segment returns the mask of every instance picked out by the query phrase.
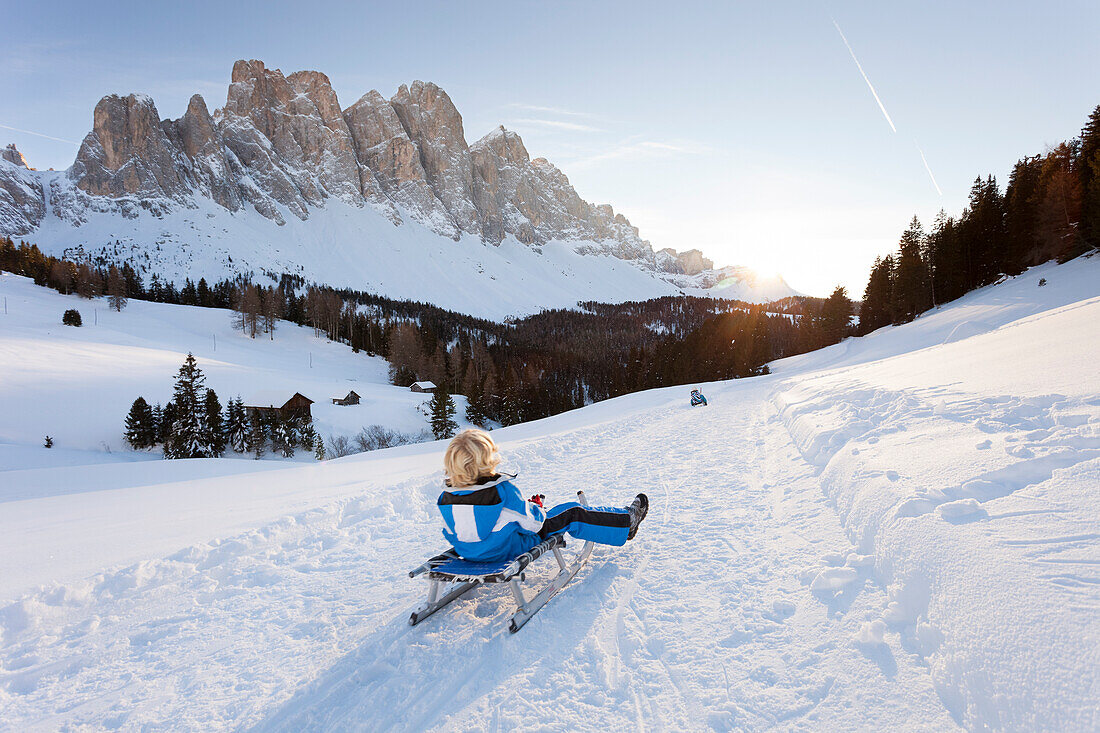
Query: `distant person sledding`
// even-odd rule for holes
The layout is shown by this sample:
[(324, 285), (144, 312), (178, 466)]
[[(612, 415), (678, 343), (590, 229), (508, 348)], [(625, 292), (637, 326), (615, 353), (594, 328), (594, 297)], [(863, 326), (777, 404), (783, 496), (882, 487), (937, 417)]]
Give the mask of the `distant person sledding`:
[(707, 406), (708, 402), (704, 395), (697, 389), (692, 389), (690, 403), (692, 407), (700, 405)]

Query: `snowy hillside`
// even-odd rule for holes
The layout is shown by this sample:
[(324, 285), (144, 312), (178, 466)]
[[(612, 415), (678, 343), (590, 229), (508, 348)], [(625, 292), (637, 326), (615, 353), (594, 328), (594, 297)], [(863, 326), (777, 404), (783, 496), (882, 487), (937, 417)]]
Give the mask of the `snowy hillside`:
[[(521, 486), (560, 502), (583, 488), (595, 503), (625, 503), (638, 489), (648, 492), (653, 507), (636, 541), (622, 548), (598, 548), (581, 574), (516, 636), (508, 634), (503, 620), (512, 603), (504, 588), (478, 589), (414, 629), (406, 618), (426, 588), (404, 572), (443, 547), (434, 501), (439, 489), (441, 442), (307, 465), (239, 463), (262, 471), (204, 478), (204, 460), (9, 472), (0, 491), (0, 725), (14, 729), (109, 728), (399, 729), (740, 730), (1096, 730), (1100, 645), (1100, 377), (1096, 333), (1100, 310), (1100, 257), (1034, 269), (925, 315), (915, 322), (774, 364), (770, 376), (704, 385), (709, 407), (689, 409), (686, 386), (638, 393), (495, 433)], [(61, 485), (71, 493), (35, 498), (36, 487)]]
[[(151, 404), (170, 401), (176, 372), (190, 350), (223, 403), (239, 394), (247, 404), (281, 403), (298, 391), (315, 402), (311, 409), (317, 430), (324, 436), (357, 434), (365, 426), (379, 424), (404, 433), (418, 434), (428, 428), (426, 416), (417, 409), (428, 397), (388, 383), (386, 362), (316, 336), (312, 330), (280, 321), (273, 341), (264, 336), (252, 340), (233, 328), (229, 311), (133, 301), (119, 314), (109, 308), (104, 298), (87, 300), (35, 286), (29, 279), (0, 272), (0, 298), (6, 301), (7, 313), (0, 316), (0, 470), (45, 466), (159, 459), (159, 453), (133, 452), (122, 440), (122, 426), (131, 404), (140, 394)], [(83, 327), (62, 326), (61, 314), (70, 307), (82, 311)], [(358, 406), (335, 406), (332, 397), (343, 397), (353, 389), (363, 398)], [(46, 434), (54, 438), (55, 447), (48, 451), (41, 445)], [(465, 399), (456, 395), (459, 419), (465, 411)], [(312, 456), (301, 454), (299, 460), (312, 460)]]
[[(534, 249), (509, 236), (495, 246), (465, 234), (458, 242), (440, 236), (413, 220), (397, 227), (369, 207), (357, 208), (333, 200), (305, 221), (292, 217), (281, 227), (251, 210), (234, 213), (199, 199), (197, 209), (174, 210), (159, 217), (142, 210), (129, 219), (112, 213), (90, 212), (75, 233), (70, 223), (52, 216), (29, 238), (49, 254), (77, 259), (100, 255), (112, 261), (131, 260), (147, 282), (153, 272), (177, 284), (204, 276), (212, 281), (233, 277), (237, 272), (300, 274), (309, 281), (379, 293), (395, 299), (415, 300), (498, 321), (551, 308), (574, 307), (579, 301), (621, 302), (681, 294), (764, 302), (796, 294), (782, 279), (760, 280), (742, 267), (707, 272), (706, 277), (654, 273), (610, 254), (585, 251), (595, 243), (553, 241)], [(56, 174), (58, 185), (66, 185), (62, 174)]]

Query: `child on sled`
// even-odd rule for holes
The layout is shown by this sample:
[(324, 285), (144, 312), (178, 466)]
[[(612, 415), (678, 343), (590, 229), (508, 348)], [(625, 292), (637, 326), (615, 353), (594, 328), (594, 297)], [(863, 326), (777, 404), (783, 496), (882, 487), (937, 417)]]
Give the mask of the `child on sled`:
[(464, 559), (475, 561), (492, 561), (510, 558), (532, 549), (550, 536), (565, 533), (580, 540), (618, 546), (633, 538), (648, 510), (648, 498), (640, 492), (628, 508), (586, 507), (572, 501), (543, 510), (540, 495), (527, 502), (512, 481), (516, 476), (497, 472), (501, 458), (491, 437), (484, 430), (468, 429), (452, 439), (445, 453), (446, 487), (436, 502), (445, 524), (444, 536)]

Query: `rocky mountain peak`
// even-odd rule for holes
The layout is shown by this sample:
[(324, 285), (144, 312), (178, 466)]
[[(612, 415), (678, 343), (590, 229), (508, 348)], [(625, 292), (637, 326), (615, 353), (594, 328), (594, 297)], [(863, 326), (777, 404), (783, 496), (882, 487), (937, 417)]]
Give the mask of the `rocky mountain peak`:
[(449, 96), (435, 83), (416, 81), (410, 87), (401, 85), (390, 103), (410, 140), (416, 145), (427, 182), (435, 195), (441, 202), (458, 230), (477, 235), (483, 234), (479, 212), (479, 192), (475, 185), (472, 160), (464, 134), (462, 118)]
[(682, 252), (678, 252), (674, 249), (670, 248), (666, 248), (659, 251), (677, 260), (678, 266), (677, 271), (687, 275), (695, 275), (706, 270), (710, 270), (714, 268), (714, 264), (712, 260), (703, 256), (702, 252), (697, 249), (693, 249)]
[(0, 158), (21, 167), (30, 169), (25, 159), (14, 143), (10, 143), (0, 151)]
[[(56, 215), (79, 224), (86, 212), (115, 210), (132, 219), (142, 208), (158, 215), (177, 207), (196, 208), (203, 197), (233, 212), (249, 207), (280, 225), (288, 213), (304, 221), (336, 200), (355, 208), (372, 207), (396, 226), (412, 220), (440, 235), (459, 240), (466, 234), (496, 245), (509, 236), (534, 247), (554, 240), (581, 243), (577, 251), (607, 254), (634, 261), (644, 269), (681, 273), (708, 270), (711, 264), (697, 252), (656, 254), (627, 219), (608, 205), (592, 205), (579, 196), (564, 173), (544, 158), (531, 158), (519, 134), (500, 126), (469, 146), (462, 117), (450, 96), (436, 84), (418, 80), (400, 87), (389, 100), (373, 89), (344, 110), (326, 74), (304, 69), (288, 75), (255, 59), (234, 62), (224, 107), (211, 113), (202, 97), (196, 94), (179, 120), (161, 120), (152, 99), (143, 95), (107, 95), (95, 106), (93, 125), (67, 175), (73, 187), (51, 191)], [(43, 219), (46, 193), (40, 182), (28, 183), (14, 173), (27, 165), (11, 146), (2, 155), (13, 164), (0, 182), (0, 234), (32, 230)]]
[(182, 201), (189, 188), (181, 176), (175, 151), (162, 127), (159, 115), (152, 99), (144, 94), (131, 94), (127, 96), (109, 95), (101, 99), (94, 110), (92, 131), (84, 138), (69, 174), (79, 188), (90, 194), (118, 197), (159, 198)]
[(491, 149), (499, 159), (510, 164), (521, 165), (526, 165), (530, 163), (530, 157), (521, 138), (517, 133), (506, 129), (501, 125), (471, 145), (471, 150), (485, 148)]

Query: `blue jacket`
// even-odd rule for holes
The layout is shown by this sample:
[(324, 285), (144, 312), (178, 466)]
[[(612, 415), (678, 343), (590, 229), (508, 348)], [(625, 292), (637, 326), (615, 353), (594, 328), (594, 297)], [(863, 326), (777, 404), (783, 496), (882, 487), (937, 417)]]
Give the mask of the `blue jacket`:
[(697, 393), (692, 395), (690, 401), (692, 406), (703, 405), (707, 405), (707, 401), (705, 397), (701, 393)]
[(539, 544), (542, 540), (538, 533), (546, 517), (545, 512), (539, 506), (525, 500), (518, 489), (511, 481), (516, 476), (504, 474), (486, 479), (474, 486), (460, 489), (446, 489), (438, 496), (437, 505), (446, 526), (442, 533), (464, 559), (475, 561), (493, 561), (507, 559), (523, 553)]

